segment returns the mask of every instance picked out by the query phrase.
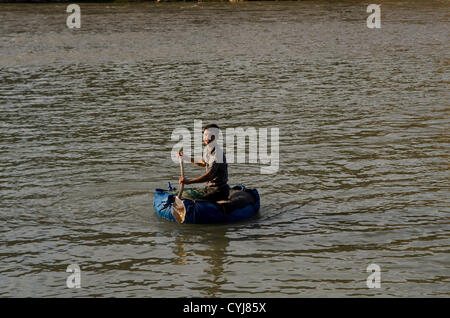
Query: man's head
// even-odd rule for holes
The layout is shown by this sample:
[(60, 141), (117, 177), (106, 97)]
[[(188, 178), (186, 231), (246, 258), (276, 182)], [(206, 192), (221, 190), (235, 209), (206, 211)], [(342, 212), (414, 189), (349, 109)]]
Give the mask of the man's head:
[(215, 124), (208, 124), (210, 125), (206, 125), (203, 130), (203, 140), (206, 145), (213, 141), (218, 139), (219, 135), (219, 127)]

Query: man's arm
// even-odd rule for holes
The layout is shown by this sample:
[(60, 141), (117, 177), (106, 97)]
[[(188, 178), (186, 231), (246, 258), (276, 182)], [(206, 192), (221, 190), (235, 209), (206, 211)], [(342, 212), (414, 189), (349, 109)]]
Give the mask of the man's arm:
[(203, 183), (212, 180), (214, 178), (214, 174), (210, 171), (209, 171), (197, 178), (192, 179), (191, 178), (190, 183)]
[(199, 183), (203, 183), (212, 180), (214, 177), (214, 175), (212, 171), (209, 171), (197, 178), (191, 179), (184, 178), (180, 177), (179, 181), (180, 185), (182, 183), (186, 184)]
[[(198, 166), (204, 167), (206, 166), (206, 162), (202, 159), (201, 161), (195, 161), (193, 157), (189, 158), (190, 162), (195, 165)], [(183, 158), (185, 158), (187, 159), (187, 156), (185, 156), (183, 157), (183, 152), (180, 152), (176, 155)]]
[(205, 167), (206, 166), (206, 162), (204, 160), (203, 162), (203, 158), (201, 161), (195, 161), (192, 157), (191, 159), (191, 163), (197, 166)]

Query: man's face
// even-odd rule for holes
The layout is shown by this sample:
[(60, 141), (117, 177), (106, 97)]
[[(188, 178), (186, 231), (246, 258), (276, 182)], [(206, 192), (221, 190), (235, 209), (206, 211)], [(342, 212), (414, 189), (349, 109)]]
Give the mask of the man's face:
[(203, 135), (203, 140), (205, 145), (207, 145), (215, 139), (215, 136), (213, 135), (210, 141), (208, 138), (208, 136), (205, 132)]

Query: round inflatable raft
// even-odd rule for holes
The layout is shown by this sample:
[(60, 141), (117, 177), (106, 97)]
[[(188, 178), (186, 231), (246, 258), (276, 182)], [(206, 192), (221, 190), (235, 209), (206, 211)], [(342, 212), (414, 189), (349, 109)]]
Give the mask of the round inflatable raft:
[[(257, 189), (246, 189), (243, 185), (231, 187), (229, 201), (210, 202), (185, 198), (181, 199), (186, 209), (186, 215), (183, 223), (194, 224), (221, 223), (234, 222), (250, 218), (258, 212), (260, 207), (260, 198)], [(174, 203), (176, 195), (173, 190), (168, 190), (156, 189), (155, 192), (154, 204), (153, 205), (156, 212), (160, 217), (176, 222), (174, 215)]]

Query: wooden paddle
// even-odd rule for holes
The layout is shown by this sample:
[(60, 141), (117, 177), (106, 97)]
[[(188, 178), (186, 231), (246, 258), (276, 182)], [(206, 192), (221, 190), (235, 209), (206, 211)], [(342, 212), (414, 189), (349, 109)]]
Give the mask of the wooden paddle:
[[(183, 191), (184, 189), (184, 184), (180, 184), (180, 189), (178, 194), (175, 198), (174, 205), (174, 209), (173, 213), (175, 218), (179, 223), (183, 223), (185, 219), (186, 211), (186, 209), (182, 200), (181, 201)], [(182, 156), (178, 155), (179, 160), (180, 164), (181, 173), (181, 177), (184, 178), (184, 174), (183, 161)], [(179, 153), (183, 150), (181, 149), (180, 149)]]

